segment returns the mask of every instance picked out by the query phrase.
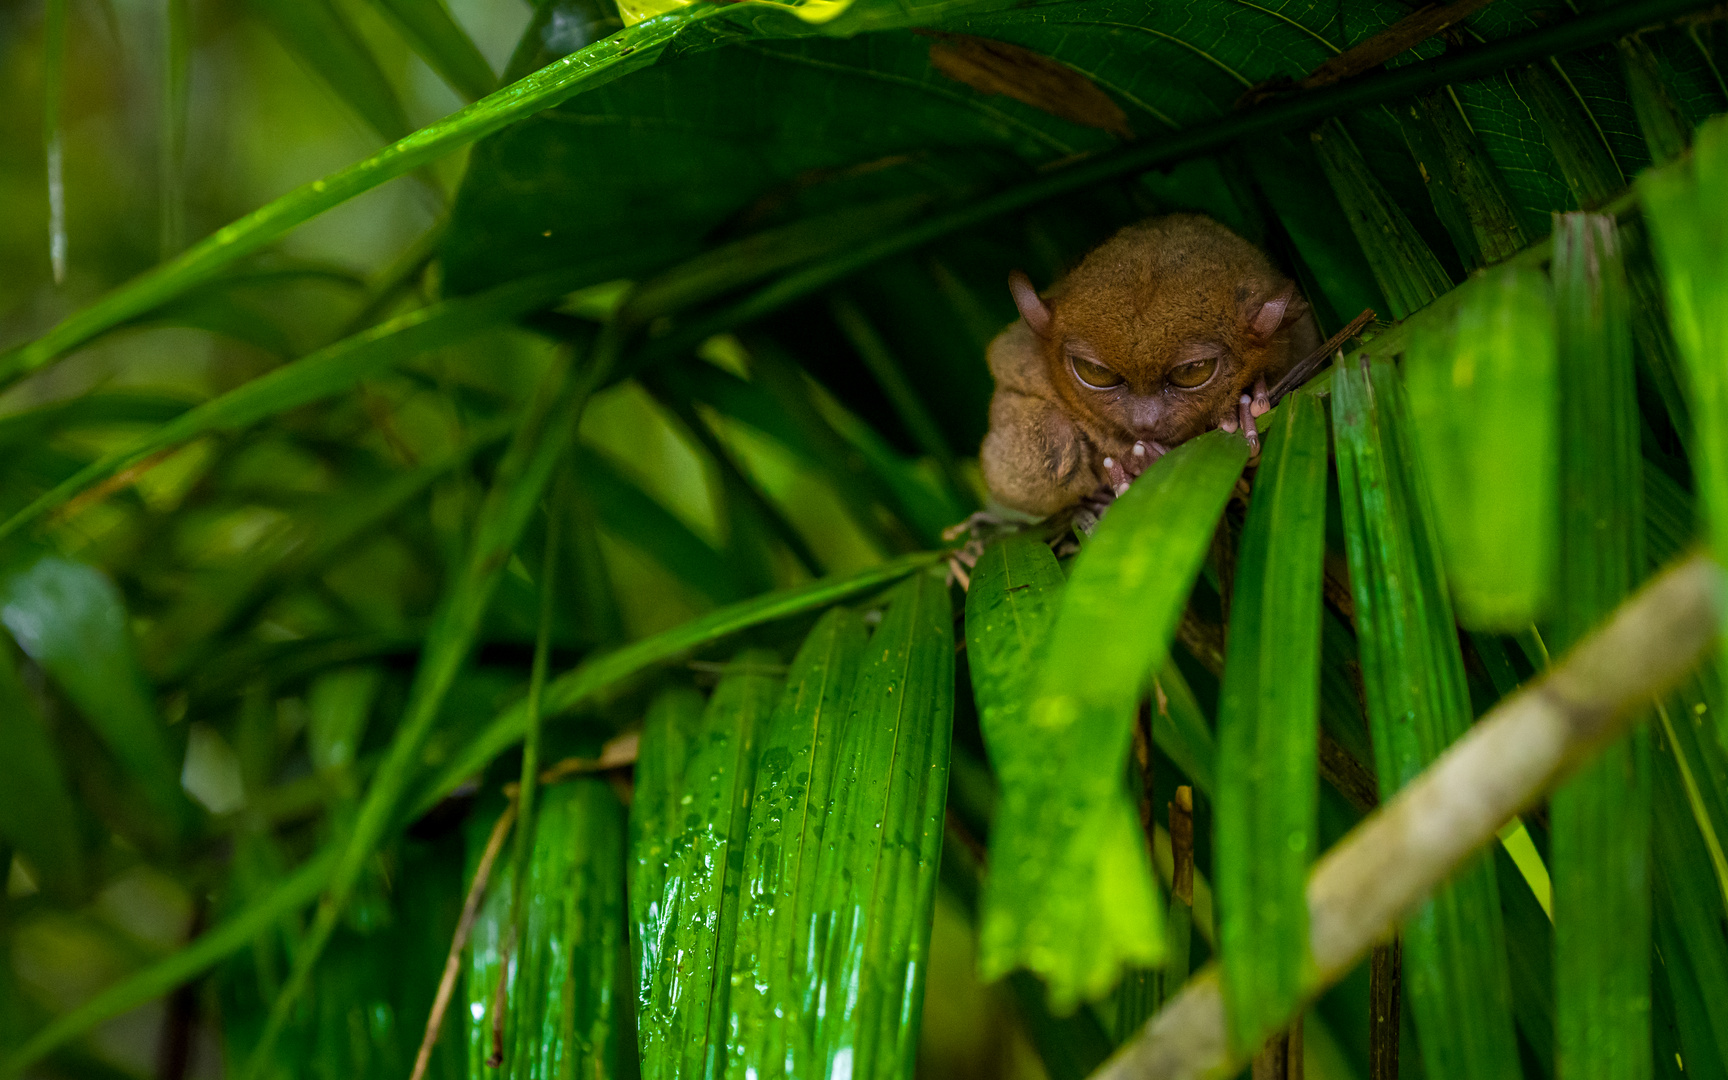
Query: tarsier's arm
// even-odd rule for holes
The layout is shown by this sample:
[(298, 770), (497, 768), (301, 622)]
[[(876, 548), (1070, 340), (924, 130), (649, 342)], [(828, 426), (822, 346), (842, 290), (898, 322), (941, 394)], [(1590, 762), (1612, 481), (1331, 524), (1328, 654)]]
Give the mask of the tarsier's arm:
[(1094, 448), (1057, 402), (1046, 372), (1037, 337), (1023, 320), (1017, 320), (993, 339), (986, 356), (997, 385), (991, 402), (989, 431), (981, 447), (981, 466), (986, 484), (999, 500), (1011, 508), (1044, 517), (1079, 501), (1100, 486)]

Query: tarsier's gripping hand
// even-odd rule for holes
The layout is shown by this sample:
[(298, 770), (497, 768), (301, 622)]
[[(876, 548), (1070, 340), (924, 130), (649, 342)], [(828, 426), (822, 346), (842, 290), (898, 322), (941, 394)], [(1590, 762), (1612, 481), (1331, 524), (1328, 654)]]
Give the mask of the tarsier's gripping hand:
[(1014, 322), (994, 339), (988, 350), (988, 363), (997, 383), (990, 410), (990, 428), (981, 448), (981, 469), (990, 491), (1006, 506), (1041, 517), (1075, 504), (1100, 486), (1094, 449), (1054, 393), (1035, 335), (1023, 320)]

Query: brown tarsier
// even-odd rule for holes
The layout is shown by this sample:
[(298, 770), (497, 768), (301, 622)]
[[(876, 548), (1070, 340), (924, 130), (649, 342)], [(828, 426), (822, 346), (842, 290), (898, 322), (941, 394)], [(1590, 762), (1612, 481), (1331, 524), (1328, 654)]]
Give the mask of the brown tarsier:
[(1275, 270), (1263, 252), (1214, 220), (1194, 215), (1171, 215), (1125, 227), (1041, 297), (1024, 273), (1011, 274), (1010, 289), (1023, 318), (1001, 332), (987, 350), (996, 385), (980, 461), (986, 483), (1000, 503), (1042, 517), (1089, 499), (1108, 500), (1169, 448), (1213, 428), (1241, 432), (1257, 450), (1255, 419), (1269, 409), (1268, 386), (1319, 344), (1317, 325), (1292, 282)]

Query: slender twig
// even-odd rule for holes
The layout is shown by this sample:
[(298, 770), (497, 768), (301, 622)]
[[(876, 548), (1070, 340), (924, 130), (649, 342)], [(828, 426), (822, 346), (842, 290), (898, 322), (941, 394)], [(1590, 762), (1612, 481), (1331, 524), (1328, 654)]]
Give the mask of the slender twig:
[(1359, 335), (1377, 317), (1373, 309), (1366, 309), (1341, 330), (1319, 346), (1290, 369), (1273, 388), (1269, 396), (1271, 402), (1275, 405), (1287, 394), (1307, 381), (1329, 357), (1340, 350), (1345, 343)]
[[(1304, 992), (1309, 1001), (1345, 975), (1439, 884), (1483, 846), (1493, 842), (1500, 827), (1624, 732), (1651, 702), (1691, 670), (1719, 633), (1724, 601), (1723, 572), (1705, 556), (1694, 556), (1653, 580), (1543, 678), (1495, 708), (1427, 769), (1319, 860), (1306, 889), (1314, 970)], [(1093, 1076), (1102, 1080), (1172, 1080), (1226, 1075), (1244, 1063), (1231, 1046), (1217, 966), (1211, 964)]]
[(494, 864), (516, 816), (516, 805), (512, 802), (506, 806), (491, 831), (474, 874), (450, 947), (411, 1075), (410, 1080), (423, 1080), (460, 970), (462, 953), (465, 949), (480, 908)]

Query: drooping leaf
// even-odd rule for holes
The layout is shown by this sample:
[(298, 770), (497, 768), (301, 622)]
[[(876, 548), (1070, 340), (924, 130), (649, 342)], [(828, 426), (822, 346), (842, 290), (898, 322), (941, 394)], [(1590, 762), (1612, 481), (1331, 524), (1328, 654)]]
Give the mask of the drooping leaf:
[(1461, 623), (1476, 629), (1514, 630), (1530, 624), (1541, 614), (1551, 589), (1556, 513), (1554, 504), (1557, 388), (1552, 302), (1547, 281), (1539, 271), (1513, 266), (1495, 272), (1460, 304), (1453, 326), (1415, 336), (1406, 352), (1404, 365), (1416, 443), (1433, 491), (1446, 572)]
[(1542, 132), (1578, 207), (1586, 209), (1598, 208), (1625, 186), (1625, 178), (1597, 129), (1553, 71), (1534, 63), (1520, 71), (1517, 81), (1530, 103), (1531, 112)]
[(1327, 479), (1326, 419), (1319, 398), (1299, 392), (1281, 409), (1282, 419), (1268, 435), (1236, 561), (1227, 655), (1219, 708), (1215, 859), (1224, 989), (1233, 1040), (1242, 1052), (1251, 1052), (1296, 1007), (1308, 969), (1306, 878), (1318, 843), (1318, 745), (1321, 600)]
[[(1471, 715), (1457, 635), (1444, 585), (1432, 510), (1414, 460), (1402, 387), (1391, 365), (1382, 360), (1361, 371), (1350, 365), (1336, 370), (1331, 384), (1338, 476), (1364, 689), (1382, 800), (1410, 781), (1467, 728)], [(1472, 862), (1406, 923), (1403, 932), (1404, 985), (1411, 1003), (1423, 1059), (1430, 1074), (1514, 1078), (1519, 1074), (1499, 899), (1492, 866), (1484, 856)]]
[(1139, 701), (1159, 670), (1221, 510), (1248, 456), (1242, 438), (1215, 431), (1185, 443), (1153, 465), (1112, 507), (1076, 562), (1041, 661), (1028, 681), (1031, 696), (1021, 737), (1029, 742), (1025, 758), (1038, 763), (1022, 782), (1004, 788), (982, 918), (980, 966), (989, 978), (1024, 965), (1046, 978), (1058, 1013), (1108, 992), (1125, 964), (1155, 965), (1163, 958), (1162, 919), (1143, 836), (1124, 785), (1129, 736)]
[(822, 987), (814, 946), (815, 916), (824, 885), (818, 872), (837, 762), (866, 643), (866, 629), (859, 613), (835, 608), (818, 620), (794, 659), (785, 689), (764, 734), (743, 857), (743, 874), (729, 1011), (725, 1071), (730, 1078), (802, 1076), (814, 1060), (811, 1039)]
[(848, 1075), (869, 1080), (910, 1080), (914, 1071), (944, 826), (953, 715), (954, 647), (949, 593), (941, 578), (925, 572), (898, 586), (868, 647), (839, 751), (817, 873), (821, 893), (813, 939), (822, 982), (815, 1017), (812, 1075)]
[(0, 616), (21, 648), (51, 675), (113, 754), (171, 837), (189, 824), (189, 806), (180, 790), (180, 771), (139, 665), (124, 604), (112, 582), (94, 567), (49, 555), (0, 581)]
[(750, 801), (763, 732), (781, 687), (781, 678), (768, 673), (778, 662), (772, 653), (748, 649), (733, 659), (708, 705), (688, 751), (678, 813), (674, 819), (659, 904), (642, 931), (641, 956), (657, 961), (639, 980), (637, 1021), (642, 1074), (645, 1079), (716, 1075), (724, 1060), (729, 995), (732, 984), (732, 950), (737, 930)]
[[(1571, 647), (1633, 591), (1644, 570), (1642, 480), (1627, 291), (1611, 217), (1572, 213), (1556, 219), (1553, 267), (1560, 362), (1560, 589), (1549, 640), (1556, 651)], [(1551, 798), (1556, 980), (1556, 1069), (1568, 1077), (1648, 1076), (1650, 1067), (1650, 746), (1648, 729), (1639, 729), (1608, 748), (1558, 789)]]
[(1527, 238), (1501, 172), (1467, 122), (1454, 97), (1443, 91), (1421, 96), (1399, 109), (1399, 119), (1408, 143), (1425, 180), (1432, 201), (1468, 271), (1503, 261), (1527, 245)]

